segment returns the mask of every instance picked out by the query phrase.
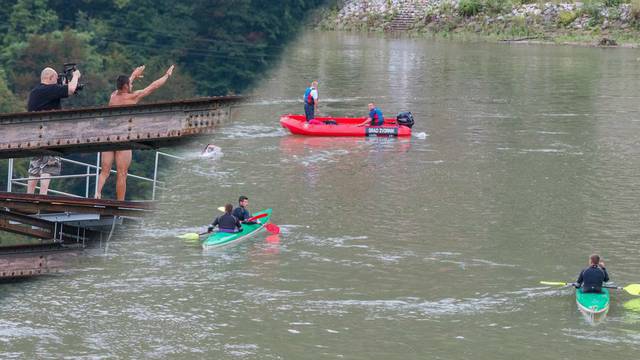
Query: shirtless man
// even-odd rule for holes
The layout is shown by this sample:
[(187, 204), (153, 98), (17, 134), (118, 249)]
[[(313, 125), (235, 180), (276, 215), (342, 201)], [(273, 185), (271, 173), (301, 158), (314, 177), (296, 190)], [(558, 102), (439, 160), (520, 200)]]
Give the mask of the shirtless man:
[[(172, 74), (174, 68), (174, 64), (166, 71), (165, 75), (158, 79), (142, 90), (132, 91), (132, 84), (135, 79), (143, 77), (144, 65), (135, 69), (129, 77), (122, 75), (117, 78), (117, 89), (111, 94), (109, 106), (133, 105), (138, 103), (141, 99), (147, 96), (165, 84), (167, 80)], [(117, 173), (116, 196), (117, 200), (121, 201), (125, 200), (127, 174), (132, 158), (132, 150), (123, 150), (119, 151), (110, 151), (101, 153), (101, 170), (96, 191), (95, 198), (100, 199), (102, 194), (103, 187), (109, 176), (114, 159), (115, 158)]]

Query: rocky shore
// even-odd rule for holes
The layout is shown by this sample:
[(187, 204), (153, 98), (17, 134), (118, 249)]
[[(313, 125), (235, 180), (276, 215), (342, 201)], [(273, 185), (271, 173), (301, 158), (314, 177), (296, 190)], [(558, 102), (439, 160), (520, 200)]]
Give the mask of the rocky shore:
[(509, 0), (346, 0), (327, 14), (320, 23), (320, 28), (334, 30), (345, 30), (416, 33), (430, 33), (445, 36), (480, 36), (499, 40), (522, 41), (536, 41), (589, 44), (604, 46), (635, 46), (640, 43), (640, 0), (632, 0), (628, 3), (618, 0), (556, 3), (548, 2), (525, 3)]

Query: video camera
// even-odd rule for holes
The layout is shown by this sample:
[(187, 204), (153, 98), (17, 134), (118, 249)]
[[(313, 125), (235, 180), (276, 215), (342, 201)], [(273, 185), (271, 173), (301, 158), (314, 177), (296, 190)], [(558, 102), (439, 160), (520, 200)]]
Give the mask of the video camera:
[[(57, 83), (60, 85), (66, 85), (72, 80), (73, 76), (73, 72), (77, 70), (76, 63), (64, 63), (63, 68), (63, 72), (58, 74), (58, 78)], [(85, 84), (78, 83), (74, 95), (84, 88)]]

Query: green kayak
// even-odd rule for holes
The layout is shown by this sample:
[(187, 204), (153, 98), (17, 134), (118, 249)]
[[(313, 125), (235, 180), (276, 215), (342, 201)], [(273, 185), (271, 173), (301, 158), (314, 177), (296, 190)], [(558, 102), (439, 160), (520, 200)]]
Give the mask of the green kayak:
[(254, 224), (243, 224), (241, 232), (233, 233), (217, 232), (210, 235), (204, 240), (202, 244), (203, 248), (210, 248), (226, 246), (240, 241), (254, 235), (262, 229), (270, 220), (272, 209), (265, 209), (252, 214), (254, 216), (260, 215), (265, 213), (268, 215), (257, 220), (260, 223)]
[(576, 289), (576, 301), (579, 308), (582, 313), (589, 317), (593, 318), (606, 315), (609, 309), (610, 299), (610, 294), (608, 288), (603, 288), (601, 293), (583, 293), (581, 289)]

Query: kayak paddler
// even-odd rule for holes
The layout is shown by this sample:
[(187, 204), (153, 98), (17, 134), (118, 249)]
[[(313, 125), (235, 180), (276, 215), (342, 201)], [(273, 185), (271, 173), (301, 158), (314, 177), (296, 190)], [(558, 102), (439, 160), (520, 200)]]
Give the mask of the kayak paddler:
[(225, 213), (214, 220), (212, 224), (208, 228), (208, 233), (212, 232), (216, 225), (218, 227), (220, 232), (234, 233), (242, 231), (242, 227), (240, 222), (236, 216), (232, 215), (233, 206), (230, 204), (225, 204)]
[(368, 104), (369, 114), (366, 120), (362, 123), (357, 126), (367, 126), (365, 125), (374, 126), (382, 126), (384, 123), (384, 118), (381, 110), (378, 109), (375, 105), (373, 102)]
[(251, 218), (251, 214), (247, 208), (249, 201), (248, 197), (243, 195), (239, 197), (239, 206), (235, 208), (232, 214), (234, 216), (243, 224), (256, 224), (256, 221), (252, 221), (248, 222), (247, 219)]
[(601, 293), (602, 289), (603, 283), (610, 280), (604, 263), (597, 254), (592, 254), (589, 259), (589, 266), (582, 270), (576, 282), (576, 287), (581, 288), (583, 293)]
[(319, 120), (315, 120), (315, 112), (317, 111), (318, 97), (318, 80), (313, 80), (310, 85), (305, 91), (303, 99), (304, 101), (304, 105), (305, 115), (307, 123), (312, 124), (323, 124)]

